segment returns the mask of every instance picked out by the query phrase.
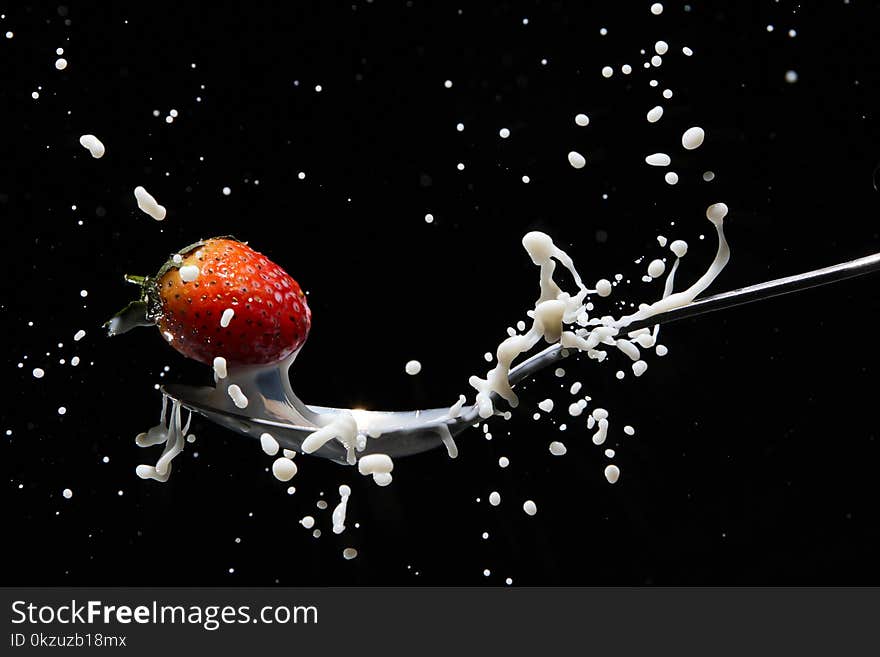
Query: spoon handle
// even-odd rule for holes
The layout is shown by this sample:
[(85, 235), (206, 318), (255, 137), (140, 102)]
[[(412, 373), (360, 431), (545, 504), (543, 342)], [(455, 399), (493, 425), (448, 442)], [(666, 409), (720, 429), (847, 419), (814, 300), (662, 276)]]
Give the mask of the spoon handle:
[[(869, 273), (880, 271), (880, 253), (870, 255), (843, 263), (765, 282), (710, 296), (682, 307), (658, 314), (646, 319), (633, 322), (621, 331), (627, 333), (636, 330), (700, 315), (712, 312), (844, 280)], [(562, 348), (558, 345), (553, 345), (536, 354), (510, 370), (510, 383), (514, 384), (527, 378), (539, 370), (560, 360)]]
[(634, 322), (625, 328), (626, 332), (648, 327), (737, 306), (848, 279), (880, 270), (880, 252), (847, 262), (765, 282), (714, 295), (694, 302), (686, 306), (655, 315), (645, 320)]

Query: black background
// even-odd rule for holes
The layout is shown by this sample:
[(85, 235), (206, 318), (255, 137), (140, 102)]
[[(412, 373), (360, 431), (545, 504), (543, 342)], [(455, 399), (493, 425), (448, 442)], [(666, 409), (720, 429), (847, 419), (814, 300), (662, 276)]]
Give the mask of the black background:
[[(257, 446), (201, 421), (169, 484), (139, 481), (133, 468), (156, 457), (135, 447), (133, 436), (157, 422), (161, 381), (208, 382), (209, 371), (180, 357), (148, 329), (109, 341), (98, 326), (130, 297), (121, 274), (153, 272), (172, 250), (207, 235), (233, 233), (284, 266), (309, 291), (314, 327), (294, 371), (294, 388), (306, 402), (399, 409), (449, 404), (487, 364), (482, 360), (537, 296), (537, 275), (518, 243), (526, 230), (543, 229), (574, 256), (588, 282), (620, 272), (629, 280), (609, 300), (643, 301), (658, 291), (639, 282), (646, 262), (661, 255), (656, 234), (690, 241), (680, 282), (699, 276), (715, 249), (704, 207), (724, 200), (734, 257), (713, 288), (716, 292), (878, 251), (877, 4), (829, 2), (808, 11), (791, 2), (665, 4), (661, 17), (649, 13), (650, 3), (376, 3), (89, 3), (7, 5), (0, 27), (3, 64), (4, 162), (0, 201), (5, 232), (2, 330), (5, 338), (2, 443), (5, 584), (442, 584), (695, 583), (878, 583), (878, 561), (877, 279), (868, 278), (670, 326), (660, 333), (670, 352), (638, 380), (613, 378), (625, 361), (568, 363), (563, 383), (545, 371), (522, 392), (522, 411), (509, 423), (494, 422), (491, 443), (475, 430), (460, 437), (461, 458), (451, 463), (442, 451), (398, 461), (393, 485), (381, 490), (349, 469), (302, 457), (293, 497), (266, 470), (271, 461)], [(563, 419), (573, 380), (610, 412), (621, 481), (611, 487), (601, 474), (606, 460), (581, 422)], [(347, 533), (335, 537), (315, 503), (322, 490), (333, 508), (339, 483), (353, 486)], [(553, 395), (569, 453), (551, 457), (546, 445), (560, 434), (549, 419), (530, 419), (537, 401)], [(169, 209), (161, 224), (138, 212), (131, 191), (142, 184)], [(642, 158), (655, 151), (670, 152), (682, 182), (672, 188)], [(704, 147), (685, 153), (677, 142), (690, 124), (707, 129)], [(644, 71), (642, 64), (659, 38), (671, 44), (661, 69)], [(108, 146), (105, 158), (94, 161), (76, 141), (93, 132)], [(314, 514), (325, 534), (316, 540), (296, 521)], [(587, 154), (588, 166), (576, 172), (565, 160), (570, 149)], [(658, 125), (643, 117), (657, 103), (667, 109)], [(424, 364), (417, 378), (402, 372), (411, 357)], [(529, 497), (539, 504), (538, 516), (527, 517), (520, 506)], [(53, 68), (58, 46), (70, 64), (62, 73)], [(491, 489), (503, 493), (500, 508), (485, 503)], [(349, 544), (361, 550), (353, 562), (340, 557)], [(587, 129), (573, 124), (578, 111), (592, 118)], [(76, 354), (84, 361), (78, 368), (57, 363)], [(618, 70), (610, 81), (599, 74), (606, 63)]]

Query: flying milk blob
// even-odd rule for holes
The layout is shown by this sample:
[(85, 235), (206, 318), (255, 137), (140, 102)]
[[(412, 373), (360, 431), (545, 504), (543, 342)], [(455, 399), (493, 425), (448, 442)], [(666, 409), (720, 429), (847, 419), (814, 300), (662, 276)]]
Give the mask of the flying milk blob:
[(91, 156), (96, 159), (100, 159), (105, 153), (105, 146), (95, 135), (88, 134), (80, 136), (79, 143), (90, 152)]
[(142, 186), (137, 186), (134, 191), (134, 195), (139, 209), (156, 220), (161, 221), (165, 219), (167, 212), (165, 207), (159, 204), (153, 196)]
[(345, 528), (345, 522), (347, 511), (348, 500), (351, 494), (351, 488), (346, 485), (339, 486), (340, 501), (332, 513), (333, 533), (340, 534), (344, 532)]

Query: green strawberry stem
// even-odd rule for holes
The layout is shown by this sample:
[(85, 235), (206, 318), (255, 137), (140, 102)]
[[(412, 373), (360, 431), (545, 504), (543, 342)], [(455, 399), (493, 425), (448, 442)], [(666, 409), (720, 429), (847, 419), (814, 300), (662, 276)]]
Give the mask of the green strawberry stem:
[(148, 318), (147, 310), (148, 306), (145, 301), (138, 300), (130, 303), (106, 322), (103, 325), (110, 337), (119, 335), (139, 326), (151, 326), (155, 324), (155, 321)]
[(156, 315), (150, 311), (151, 303), (149, 296), (152, 281), (150, 277), (131, 275), (125, 274), (124, 278), (126, 282), (132, 283), (140, 286), (141, 293), (139, 299), (130, 303), (103, 324), (103, 328), (107, 330), (108, 336), (116, 336), (127, 332), (134, 328), (141, 326), (151, 326), (156, 324)]

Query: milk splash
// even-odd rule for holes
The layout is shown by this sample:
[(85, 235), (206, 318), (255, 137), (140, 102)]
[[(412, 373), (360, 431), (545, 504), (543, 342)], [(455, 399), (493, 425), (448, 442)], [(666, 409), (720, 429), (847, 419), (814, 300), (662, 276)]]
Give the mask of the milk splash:
[[(497, 365), (482, 378), (473, 375), (469, 382), (476, 391), (476, 404), (481, 418), (490, 418), (495, 412), (491, 394), (497, 394), (515, 409), (519, 401), (509, 382), (510, 369), (516, 358), (532, 349), (541, 341), (584, 352), (590, 358), (601, 362), (608, 356), (605, 347), (614, 347), (641, 365), (639, 375), (647, 368), (634, 341), (644, 348), (654, 348), (658, 326), (652, 334), (646, 329), (629, 333), (626, 338), (614, 339), (632, 323), (689, 304), (715, 280), (729, 260), (730, 250), (723, 231), (723, 220), (729, 210), (724, 203), (715, 203), (707, 209), (706, 215), (716, 228), (718, 239), (717, 255), (704, 274), (692, 285), (682, 292), (672, 293), (675, 274), (687, 248), (679, 251), (667, 277), (662, 298), (651, 304), (642, 304), (637, 312), (617, 318), (609, 315), (591, 319), (589, 312), (593, 308), (589, 295), (600, 294), (600, 289), (588, 289), (567, 253), (555, 245), (549, 236), (540, 232), (531, 232), (525, 235), (522, 242), (533, 263), (540, 267), (540, 295), (529, 315), (533, 320), (531, 328), (524, 334), (514, 332), (497, 347), (496, 354)], [(577, 289), (574, 294), (562, 290), (553, 277), (557, 261), (572, 274)]]
[[(688, 245), (677, 239), (669, 248), (676, 257), (666, 276), (662, 296), (651, 304), (641, 304), (636, 312), (618, 317), (609, 315), (591, 316), (594, 307), (591, 296), (608, 297), (612, 285), (603, 278), (592, 289), (586, 286), (571, 257), (546, 234), (538, 231), (527, 233), (521, 242), (533, 263), (539, 267), (539, 295), (530, 312), (531, 328), (519, 323), (520, 331), (512, 329), (495, 350), (495, 366), (482, 378), (475, 375), (468, 380), (476, 394), (472, 405), (467, 405), (465, 395), (449, 408), (438, 428), (451, 459), (459, 453), (446, 424), (474, 409), (484, 421), (497, 414), (496, 396), (515, 409), (520, 404), (509, 378), (515, 360), (543, 343), (584, 353), (592, 360), (603, 362), (612, 349), (631, 359), (634, 376), (640, 376), (649, 368), (642, 351), (653, 349), (659, 357), (667, 352), (657, 341), (659, 326), (626, 332), (628, 325), (688, 304), (709, 287), (728, 263), (731, 252), (724, 234), (723, 222), (729, 208), (722, 202), (707, 207), (706, 215), (716, 228), (718, 243), (715, 257), (704, 273), (684, 291), (673, 292), (675, 276)], [(376, 419), (355, 409), (322, 413), (304, 405), (292, 391), (288, 374), (297, 352), (279, 365), (229, 369), (221, 357), (214, 364), (216, 387), (206, 393), (213, 409), (247, 409), (249, 416), (313, 428), (301, 445), (301, 451), (310, 455), (334, 440), (344, 449), (345, 461), (383, 487), (391, 483), (394, 464), (389, 455), (378, 453), (363, 454), (368, 441), (394, 428), (377, 423)], [(173, 459), (183, 451), (190, 419), (183, 425), (180, 401), (172, 401), (171, 416), (166, 422), (168, 398), (164, 396), (160, 423), (136, 439), (140, 447), (166, 443), (156, 466), (138, 465), (138, 476), (167, 482)], [(608, 411), (597, 407), (587, 418), (587, 429), (597, 428), (592, 439), (595, 445), (604, 444), (609, 428)], [(275, 460), (272, 471), (280, 481), (289, 481), (296, 473), (296, 466), (286, 456)], [(557, 263), (569, 272), (577, 289), (564, 291), (554, 278)], [(568, 407), (570, 416), (578, 417), (591, 399), (586, 397)], [(277, 445), (268, 433), (260, 438), (267, 455), (277, 453)]]
[[(482, 376), (469, 377), (473, 398), (462, 395), (450, 407), (437, 409), (430, 422), (452, 459), (459, 454), (450, 426), (458, 428), (478, 421), (486, 438), (490, 439), (489, 423), (496, 415), (511, 416), (500, 405), (515, 409), (521, 404), (511, 381), (511, 368), (528, 353), (550, 344), (561, 347), (564, 355), (578, 352), (599, 363), (620, 356), (628, 365), (617, 370), (617, 379), (646, 374), (651, 349), (658, 358), (669, 352), (659, 341), (659, 325), (632, 331), (626, 329), (636, 321), (643, 327), (654, 316), (690, 304), (713, 283), (729, 261), (730, 253), (723, 226), (729, 208), (722, 202), (707, 207), (706, 215), (717, 231), (717, 249), (713, 260), (695, 282), (676, 292), (676, 275), (688, 250), (686, 242), (658, 236), (659, 246), (675, 256), (670, 265), (665, 258), (650, 260), (643, 281), (665, 280), (659, 298), (639, 305), (635, 312), (616, 316), (598, 311), (623, 277), (619, 275), (600, 278), (587, 286), (570, 256), (544, 232), (527, 232), (521, 243), (539, 274), (538, 296), (526, 314), (532, 323), (519, 322), (486, 358), (493, 366)], [(292, 390), (288, 372), (297, 356), (296, 352), (280, 364), (261, 367), (231, 367), (221, 353), (213, 362), (215, 388), (204, 389), (201, 400), (205, 408), (236, 418), (258, 418), (271, 429), (272, 423), (304, 429), (299, 451), (326, 456), (352, 467), (379, 486), (391, 485), (395, 463), (382, 444), (370, 445), (370, 441), (402, 429), (399, 416), (356, 409), (329, 409), (305, 406)], [(138, 446), (165, 445), (155, 466), (138, 465), (138, 476), (167, 482), (173, 459), (183, 451), (190, 418), (183, 423), (181, 403), (172, 399), (168, 417), (168, 397), (164, 397), (160, 423), (137, 438)], [(577, 382), (569, 388), (574, 401), (556, 404), (557, 411), (568, 412), (570, 429), (584, 425), (607, 460), (615, 459), (610, 412), (597, 406)], [(279, 443), (270, 433), (257, 432), (262, 450), (272, 459), (271, 474), (284, 483), (296, 476), (295, 452), (287, 449), (278, 457)], [(669, 186), (679, 183), (679, 154), (642, 154), (644, 164), (659, 168)], [(334, 533), (344, 532), (351, 487), (339, 486), (340, 500), (332, 514)], [(135, 192), (140, 209), (158, 220), (164, 219), (166, 210), (140, 186)], [(706, 131), (695, 125), (680, 135), (683, 151), (697, 150), (703, 143)], [(586, 169), (591, 155), (567, 148), (569, 165), (578, 170)], [(616, 484), (622, 476), (619, 465), (606, 461), (602, 471), (608, 484)], [(644, 67), (659, 67), (670, 46), (661, 39), (653, 46), (657, 54)], [(562, 458), (570, 451), (561, 440), (552, 440), (548, 447), (551, 455)], [(664, 106), (656, 105), (644, 115), (651, 125), (664, 118)], [(574, 285), (566, 291), (554, 276), (560, 265)], [(418, 376), (422, 364), (412, 359), (404, 368), (408, 375)], [(586, 113), (576, 114), (574, 123), (585, 130), (592, 123)], [(525, 500), (522, 507), (527, 515), (539, 512), (535, 501)], [(541, 412), (553, 412), (554, 400), (546, 399), (538, 405)], [(501, 495), (495, 490), (487, 497), (491, 506), (499, 506)], [(308, 530), (316, 524), (313, 516), (305, 516), (300, 523)], [(614, 75), (613, 67), (605, 65), (600, 74), (607, 79)], [(664, 6), (655, 2), (650, 13), (660, 15)], [(220, 325), (228, 324), (232, 310), (225, 311)], [(619, 67), (624, 75), (634, 74), (631, 65)], [(498, 133), (502, 139), (510, 137), (510, 129), (502, 128)], [(348, 547), (344, 558), (355, 558), (357, 551)], [(497, 462), (502, 469), (510, 465), (504, 455)], [(625, 424), (623, 433), (631, 437), (636, 430)], [(673, 91), (665, 88), (662, 98), (670, 100)], [(662, 170), (671, 165), (674, 157), (677, 171)], [(435, 215), (425, 214), (425, 221), (432, 224)], [(557, 368), (556, 377), (566, 376), (563, 368)], [(711, 180), (715, 174), (706, 171), (704, 180)], [(686, 46), (682, 51), (688, 57), (693, 53)], [(650, 87), (658, 86), (658, 80), (650, 80)], [(224, 425), (240, 431), (233, 423)]]
[(172, 400), (170, 417), (167, 416), (168, 406), (168, 398), (163, 395), (162, 409), (159, 423), (147, 431), (140, 434), (136, 437), (136, 444), (140, 447), (150, 447), (164, 442), (164, 449), (155, 466), (145, 465), (137, 465), (136, 474), (143, 479), (152, 479), (163, 483), (168, 481), (171, 473), (173, 459), (183, 451), (191, 419), (191, 413), (188, 413), (186, 423), (182, 424), (182, 407), (180, 401)]

